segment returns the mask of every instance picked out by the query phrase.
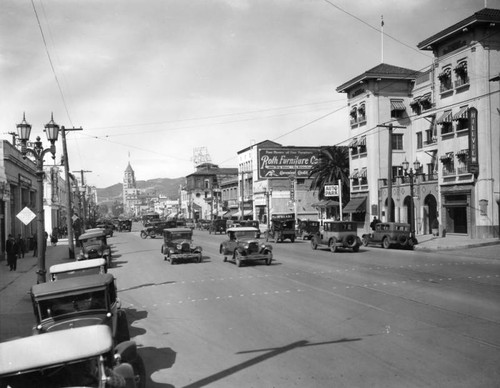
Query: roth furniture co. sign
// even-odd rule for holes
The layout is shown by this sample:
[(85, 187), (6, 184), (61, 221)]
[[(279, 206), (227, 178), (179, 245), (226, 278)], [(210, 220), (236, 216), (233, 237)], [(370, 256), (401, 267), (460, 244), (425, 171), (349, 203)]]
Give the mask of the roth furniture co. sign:
[(288, 178), (292, 177), (301, 178), (307, 178), (311, 169), (319, 160), (319, 150), (314, 148), (284, 148), (268, 148), (259, 150), (259, 178), (263, 179), (268, 178)]

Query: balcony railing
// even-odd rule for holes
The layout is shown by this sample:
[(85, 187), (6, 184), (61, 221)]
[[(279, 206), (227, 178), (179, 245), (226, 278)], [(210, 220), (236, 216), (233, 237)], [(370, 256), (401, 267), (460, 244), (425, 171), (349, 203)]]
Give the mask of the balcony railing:
[(454, 168), (452, 169), (443, 169), (443, 176), (449, 176), (454, 175), (456, 174), (456, 170)]

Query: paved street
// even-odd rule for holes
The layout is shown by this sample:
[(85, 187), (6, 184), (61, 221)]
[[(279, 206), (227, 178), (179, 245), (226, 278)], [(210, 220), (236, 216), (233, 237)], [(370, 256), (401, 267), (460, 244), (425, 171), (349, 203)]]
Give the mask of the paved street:
[[(251, 265), (239, 268), (229, 262), (223, 263), (218, 246), (225, 237), (195, 230), (195, 238), (204, 249), (204, 263), (171, 264), (162, 259), (160, 239), (141, 239), (137, 230), (130, 233), (117, 233), (110, 240), (114, 250), (115, 266), (111, 271), (116, 277), (123, 307), (127, 310), (133, 336), (147, 365), (148, 387), (330, 387), (495, 387), (499, 380), (500, 342), (500, 262), (497, 258), (498, 246), (487, 246), (457, 251), (420, 251), (386, 250), (376, 247), (361, 248), (360, 253), (342, 252), (333, 254), (326, 250), (312, 251), (309, 242), (275, 244), (274, 262), (271, 266)], [(21, 305), (10, 307), (16, 319), (30, 320), (29, 298), (26, 294)], [(12, 287), (13, 283), (1, 291), (2, 301)], [(48, 248), (61, 253), (65, 246)], [(7, 315), (2, 307), (2, 323)]]

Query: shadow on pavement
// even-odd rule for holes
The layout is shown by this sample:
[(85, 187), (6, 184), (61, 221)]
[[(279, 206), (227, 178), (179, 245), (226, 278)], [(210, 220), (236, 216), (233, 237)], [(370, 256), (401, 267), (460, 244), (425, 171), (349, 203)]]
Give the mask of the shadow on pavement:
[(174, 388), (174, 386), (170, 384), (154, 382), (151, 377), (155, 373), (161, 370), (171, 368), (175, 362), (176, 358), (176, 352), (169, 348), (140, 347), (138, 350), (145, 363), (147, 377), (146, 384), (147, 388)]

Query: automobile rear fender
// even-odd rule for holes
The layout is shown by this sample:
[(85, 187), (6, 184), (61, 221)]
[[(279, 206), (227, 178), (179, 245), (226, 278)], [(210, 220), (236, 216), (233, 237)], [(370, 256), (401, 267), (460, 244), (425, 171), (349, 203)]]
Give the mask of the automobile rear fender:
[(115, 357), (117, 356), (120, 358), (121, 362), (132, 362), (136, 359), (138, 355), (137, 350), (137, 346), (135, 342), (133, 341), (125, 341), (116, 345), (115, 350)]

